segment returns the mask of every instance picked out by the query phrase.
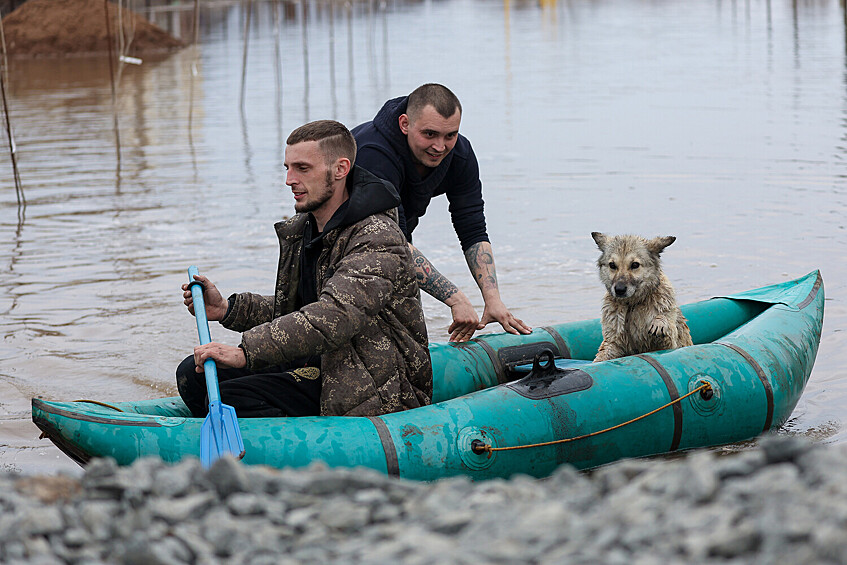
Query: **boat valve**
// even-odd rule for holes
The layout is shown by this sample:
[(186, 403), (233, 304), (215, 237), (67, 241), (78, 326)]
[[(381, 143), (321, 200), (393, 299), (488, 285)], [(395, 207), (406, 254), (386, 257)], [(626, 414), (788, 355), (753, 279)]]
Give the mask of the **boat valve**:
[(703, 400), (708, 401), (712, 399), (714, 395), (714, 392), (710, 384), (706, 382), (703, 382), (704, 388), (700, 390), (700, 395)]
[(471, 443), (471, 451), (476, 454), (480, 455), (486, 452), (486, 447), (488, 447), (486, 443), (478, 439), (474, 439)]

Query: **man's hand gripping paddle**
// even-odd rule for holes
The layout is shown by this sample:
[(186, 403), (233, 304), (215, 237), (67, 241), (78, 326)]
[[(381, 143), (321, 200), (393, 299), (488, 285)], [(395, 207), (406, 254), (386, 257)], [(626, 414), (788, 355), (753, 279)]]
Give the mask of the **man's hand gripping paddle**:
[[(201, 462), (205, 468), (209, 468), (214, 461), (226, 454), (231, 454), (240, 459), (244, 456), (245, 451), (234, 407), (221, 403), (215, 360), (210, 358), (203, 363), (209, 404), (209, 412), (201, 428)], [(193, 277), (199, 274), (196, 265), (188, 268), (189, 286), (191, 290), (196, 321), (201, 345), (211, 342), (203, 295), (203, 285)]]

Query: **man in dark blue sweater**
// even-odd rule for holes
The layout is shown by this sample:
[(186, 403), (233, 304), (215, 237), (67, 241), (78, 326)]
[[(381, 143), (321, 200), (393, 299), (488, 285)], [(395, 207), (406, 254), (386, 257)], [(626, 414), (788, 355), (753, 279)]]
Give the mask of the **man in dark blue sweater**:
[[(372, 121), (361, 124), (352, 130), (358, 146), (356, 164), (394, 185), (400, 194), (400, 226), (411, 246), (420, 288), (451, 308), (453, 322), (448, 329), (451, 341), (467, 341), (477, 330), (496, 320), (509, 333), (529, 333), (531, 328), (512, 315), (500, 298), (491, 244), (487, 235), (478, 163), (469, 141), (458, 133), (461, 117), (461, 103), (450, 90), (440, 84), (425, 84), (406, 96), (387, 101)], [(453, 224), (470, 270), (481, 291), (485, 305), (481, 321), (465, 294), (434, 268), (427, 258), (412, 244), (412, 234), (432, 197), (446, 193)]]

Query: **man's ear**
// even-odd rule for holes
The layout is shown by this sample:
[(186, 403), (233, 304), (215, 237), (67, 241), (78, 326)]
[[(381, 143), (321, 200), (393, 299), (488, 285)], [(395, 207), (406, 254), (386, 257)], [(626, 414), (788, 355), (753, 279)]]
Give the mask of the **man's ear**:
[(398, 123), (401, 131), (404, 135), (408, 135), (410, 126), (410, 120), (408, 115), (404, 113), (399, 116)]
[(345, 177), (350, 173), (352, 165), (350, 159), (342, 157), (336, 160), (335, 167), (335, 179), (339, 180)]

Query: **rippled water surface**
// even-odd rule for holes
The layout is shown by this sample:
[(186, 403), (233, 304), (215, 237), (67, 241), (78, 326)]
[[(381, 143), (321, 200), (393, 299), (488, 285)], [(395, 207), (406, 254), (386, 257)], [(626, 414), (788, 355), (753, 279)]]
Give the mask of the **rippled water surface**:
[[(518, 316), (534, 326), (598, 316), (602, 292), (594, 267), (597, 252), (590, 231), (678, 236), (663, 258), (681, 303), (770, 284), (821, 268), (827, 295), (824, 331), (814, 373), (787, 429), (825, 442), (844, 442), (843, 414), (847, 406), (846, 288), (847, 134), (847, 77), (845, 16), (838, 0), (687, 0), (683, 1), (587, 0), (525, 2), (474, 0), (404, 2), (387, 3), (253, 3), (244, 69), (246, 6), (218, 4), (201, 9), (200, 45), (124, 67), (117, 90), (120, 163), (117, 158), (107, 58), (10, 60), (8, 99), (26, 205), (18, 206), (5, 134), (0, 150), (0, 463), (5, 469), (56, 468), (68, 464), (29, 423), (29, 398), (127, 400), (175, 394), (172, 370), (197, 341), (194, 319), (183, 309), (180, 288), (187, 266), (195, 263), (227, 293), (244, 290), (272, 292), (278, 250), (271, 224), (294, 211), (289, 189), (283, 185), (283, 142), (293, 128), (311, 119), (334, 118), (351, 127), (372, 117), (386, 99), (406, 94), (423, 82), (443, 82), (456, 92), (464, 106), (462, 129), (479, 156), (489, 228), (504, 300)], [(434, 202), (415, 234), (417, 244), (444, 273), (462, 287), (481, 312), (482, 300), (467, 270), (442, 197)], [(431, 340), (444, 341), (450, 313), (439, 303), (424, 297)], [(191, 30), (192, 10), (155, 13), (150, 18), (176, 34)], [(212, 337), (235, 344), (238, 336), (213, 325)]]

